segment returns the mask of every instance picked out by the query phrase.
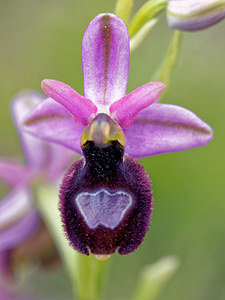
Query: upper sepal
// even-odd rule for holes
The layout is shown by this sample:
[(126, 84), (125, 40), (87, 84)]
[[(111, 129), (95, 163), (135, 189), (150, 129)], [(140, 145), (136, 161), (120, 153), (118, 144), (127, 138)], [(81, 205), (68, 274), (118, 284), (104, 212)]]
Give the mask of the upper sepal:
[(99, 14), (92, 20), (85, 31), (82, 43), (82, 60), (84, 84), (84, 95), (93, 101), (97, 106), (108, 106), (125, 95), (128, 78), (129, 68), (129, 56), (130, 52), (129, 45), (129, 37), (126, 25), (122, 20), (113, 14)]

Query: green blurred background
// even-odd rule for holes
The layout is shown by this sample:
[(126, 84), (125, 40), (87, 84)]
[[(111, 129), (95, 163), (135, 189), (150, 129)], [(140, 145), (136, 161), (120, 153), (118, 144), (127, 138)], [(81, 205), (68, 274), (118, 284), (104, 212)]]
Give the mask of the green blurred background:
[[(225, 193), (224, 189), (225, 171), (224, 159), (225, 147), (225, 38), (225, 20), (207, 30), (191, 33), (184, 33), (178, 67), (174, 75), (170, 90), (164, 102), (181, 105), (193, 111), (213, 127), (215, 134), (214, 140), (207, 146), (183, 152), (160, 155), (142, 160), (153, 182), (155, 204), (151, 227), (141, 248), (133, 254), (126, 256), (115, 255), (111, 260), (111, 269), (105, 300), (127, 300), (132, 295), (141, 267), (169, 254), (176, 254), (182, 262), (179, 270), (160, 296), (159, 300), (198, 300), (225, 299)], [(85, 28), (93, 17), (100, 12), (114, 12), (115, 1), (91, 0), (78, 1), (74, 0), (12, 0), (8, 1), (0, 0), (0, 155), (20, 157), (21, 153), (18, 139), (9, 115), (9, 104), (13, 96), (22, 89), (27, 88), (40, 91), (40, 81), (45, 78), (57, 79), (65, 82), (74, 87), (78, 92), (83, 93), (82, 80), (81, 55), (80, 51), (82, 38)], [(151, 32), (145, 41), (131, 56), (128, 92), (149, 81), (165, 54), (173, 31), (167, 27), (165, 15), (161, 15), (159, 23)], [(72, 299), (70, 285), (64, 272), (59, 270), (55, 273), (31, 273), (25, 280), (25, 291), (41, 299)], [(135, 0), (134, 12), (145, 1)], [(1, 186), (1, 196), (7, 191)]]

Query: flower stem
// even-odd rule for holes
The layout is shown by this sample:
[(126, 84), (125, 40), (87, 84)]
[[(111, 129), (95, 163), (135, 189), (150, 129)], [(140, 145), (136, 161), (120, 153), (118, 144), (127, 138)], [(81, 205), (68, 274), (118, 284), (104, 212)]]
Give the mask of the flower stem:
[(98, 261), (93, 255), (87, 256), (79, 254), (71, 247), (69, 245), (62, 228), (58, 207), (57, 198), (58, 200), (58, 193), (55, 187), (47, 185), (39, 185), (36, 189), (36, 197), (37, 205), (43, 218), (46, 223), (58, 250), (65, 268), (71, 281), (74, 295), (74, 299), (85, 300), (99, 300), (102, 298), (103, 288), (106, 276), (105, 275), (107, 261)]
[(63, 263), (67, 271), (70, 278), (74, 278), (77, 262), (77, 258), (78, 254), (68, 245), (68, 242), (64, 234), (61, 223), (60, 218), (58, 207), (58, 192), (56, 188), (52, 186), (48, 185), (39, 185), (36, 189), (36, 197), (37, 205), (42, 216), (50, 232), (58, 250), (61, 257)]
[(128, 30), (130, 39), (148, 22), (153, 19), (157, 17), (159, 14), (165, 10), (167, 4), (167, 0), (151, 0), (144, 3), (144, 4), (138, 11), (135, 15), (130, 22), (128, 26)]
[(106, 278), (105, 274), (107, 269), (108, 262), (106, 261), (99, 261), (92, 255), (89, 256), (79, 255), (79, 260), (78, 267), (79, 271), (77, 291), (79, 300), (98, 300), (102, 299), (104, 288)]
[(123, 19), (126, 24), (128, 23), (130, 16), (133, 4), (133, 0), (117, 0), (115, 10), (115, 14), (122, 19)]
[(170, 84), (171, 78), (175, 69), (177, 65), (178, 60), (180, 51), (182, 32), (178, 30), (175, 30), (171, 39), (170, 45), (167, 53), (162, 64), (156, 73), (153, 77), (153, 81), (159, 81), (164, 83), (168, 85)]
[(151, 265), (147, 265), (142, 269), (136, 289), (131, 300), (155, 300), (158, 296), (163, 290), (166, 285), (170, 280), (173, 276), (177, 270), (179, 266), (179, 260), (176, 256), (172, 256), (163, 257), (159, 260)]

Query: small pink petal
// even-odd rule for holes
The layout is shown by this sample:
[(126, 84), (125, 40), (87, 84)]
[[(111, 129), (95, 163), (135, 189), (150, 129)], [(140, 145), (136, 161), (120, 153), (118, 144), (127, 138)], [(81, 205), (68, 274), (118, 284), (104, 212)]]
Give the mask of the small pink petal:
[(81, 153), (80, 142), (80, 138), (83, 131), (85, 127), (82, 125), (75, 122), (72, 114), (61, 105), (56, 102), (50, 98), (42, 101), (42, 103), (34, 108), (24, 120), (24, 130), (29, 133), (46, 141), (53, 142), (64, 146), (78, 153)]
[(89, 121), (91, 115), (95, 114), (97, 112), (97, 108), (95, 104), (90, 100), (82, 96), (65, 83), (54, 80), (46, 79), (42, 81), (42, 88), (45, 93), (51, 98), (66, 108), (73, 115), (76, 122), (83, 125), (87, 125)]
[(129, 37), (126, 25), (122, 20), (113, 14), (99, 14), (92, 20), (85, 31), (82, 43), (82, 60), (84, 83), (84, 91), (85, 97), (91, 99), (96, 105), (101, 106), (105, 105), (108, 106), (125, 95), (128, 78), (129, 68), (129, 56), (130, 52), (129, 45)]
[(110, 113), (115, 117), (119, 124), (123, 128), (127, 128), (132, 124), (133, 120), (140, 111), (149, 106), (156, 101), (157, 101), (160, 96), (161, 92), (163, 92), (166, 86), (166, 85), (160, 82), (151, 82), (138, 88), (129, 94), (124, 96), (123, 98), (113, 103), (110, 107)]
[(163, 153), (179, 151), (206, 145), (213, 137), (213, 132), (209, 125), (204, 122), (196, 115), (192, 112), (184, 108), (174, 105), (158, 103), (154, 103), (153, 105), (145, 109), (139, 113), (130, 127), (124, 130), (126, 136), (127, 142), (125, 150), (127, 154), (136, 158), (140, 158)]

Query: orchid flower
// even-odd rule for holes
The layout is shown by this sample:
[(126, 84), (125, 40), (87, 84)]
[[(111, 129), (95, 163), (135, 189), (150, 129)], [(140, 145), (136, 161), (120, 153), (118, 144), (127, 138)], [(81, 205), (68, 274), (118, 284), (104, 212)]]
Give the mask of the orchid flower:
[[(0, 201), (0, 271), (4, 274), (10, 275), (11, 271), (11, 263), (22, 258), (20, 256), (23, 248), (23, 254), (27, 259), (31, 251), (35, 256), (38, 250), (43, 257), (43, 249), (55, 249), (48, 234), (43, 232), (44, 228), (42, 220), (34, 201), (34, 196), (32, 192), (32, 188), (37, 182), (41, 180), (46, 183), (56, 184), (66, 167), (72, 157), (72, 151), (67, 151), (61, 146), (44, 142), (26, 133), (21, 130), (21, 120), (26, 113), (35, 105), (41, 102), (42, 98), (39, 94), (29, 92), (18, 95), (12, 103), (11, 110), (12, 114), (25, 156), (26, 164), (24, 165), (9, 158), (0, 158), (0, 179), (11, 187), (11, 191)], [(40, 240), (45, 241), (45, 245), (37, 245)], [(25, 250), (23, 244), (30, 249)], [(29, 240), (33, 244), (29, 246)]]
[(225, 1), (223, 0), (168, 0), (167, 13), (167, 18), (169, 27), (182, 30), (186, 30), (190, 31), (204, 29), (215, 24), (219, 22), (225, 18)]
[(61, 144), (81, 154), (81, 158), (74, 163), (64, 177), (60, 192), (60, 207), (65, 231), (72, 246), (80, 252), (87, 255), (91, 252), (99, 259), (105, 259), (117, 250), (121, 254), (128, 254), (139, 247), (148, 229), (153, 205), (152, 192), (150, 187), (151, 183), (142, 165), (134, 159), (164, 153), (183, 150), (205, 145), (211, 140), (213, 135), (210, 127), (192, 112), (179, 106), (156, 102), (166, 86), (160, 82), (149, 82), (126, 95), (129, 66), (129, 37), (125, 23), (119, 18), (112, 14), (99, 14), (90, 23), (85, 32), (82, 43), (82, 59), (84, 82), (84, 97), (79, 94), (69, 86), (62, 82), (47, 79), (42, 82), (43, 91), (51, 98), (43, 101), (37, 106), (24, 118), (25, 130), (30, 133), (45, 140)]

